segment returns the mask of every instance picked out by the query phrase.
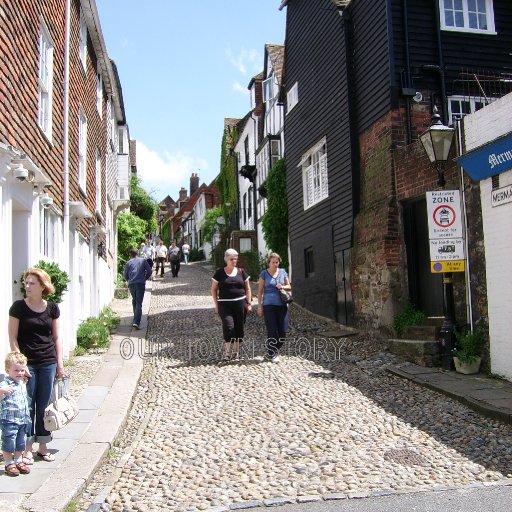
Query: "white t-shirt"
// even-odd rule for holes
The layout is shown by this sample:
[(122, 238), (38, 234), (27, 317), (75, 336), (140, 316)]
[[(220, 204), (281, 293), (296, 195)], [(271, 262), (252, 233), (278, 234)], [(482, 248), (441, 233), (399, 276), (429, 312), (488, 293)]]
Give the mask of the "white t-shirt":
[(183, 244), (182, 249), (182, 250), (184, 254), (188, 254), (190, 249), (190, 246), (187, 244)]
[(167, 255), (167, 248), (166, 246), (162, 244), (163, 245), (158, 245), (156, 248), (156, 253), (157, 257), (161, 257), (165, 258)]

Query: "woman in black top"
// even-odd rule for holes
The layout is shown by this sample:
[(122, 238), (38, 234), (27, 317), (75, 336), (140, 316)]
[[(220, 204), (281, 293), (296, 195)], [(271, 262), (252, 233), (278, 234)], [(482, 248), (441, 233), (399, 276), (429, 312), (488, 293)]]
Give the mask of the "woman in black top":
[(252, 311), (251, 302), (252, 298), (249, 277), (244, 269), (237, 268), (238, 253), (233, 249), (228, 249), (225, 253), (224, 258), (226, 266), (217, 270), (212, 278), (211, 292), (214, 303), (215, 314), (221, 317), (223, 328), (223, 337), (225, 344), (224, 361), (229, 361), (231, 356), (235, 359), (239, 359), (239, 343), (243, 342), (244, 331), (245, 311)]
[(54, 456), (48, 450), (47, 443), (52, 440), (51, 433), (44, 428), (43, 418), (44, 412), (50, 401), (54, 378), (63, 378), (64, 372), (60, 334), (60, 310), (56, 303), (46, 301), (45, 297), (55, 292), (49, 276), (43, 269), (31, 268), (24, 275), (26, 298), (14, 302), (9, 311), (9, 322), (8, 326), (10, 349), (14, 351), (23, 353), (28, 359), (28, 368), (30, 375), (27, 384), (27, 389), (31, 419), (30, 433), (26, 445), (26, 449), (23, 460), (26, 464), (33, 464), (32, 446), (35, 441), (39, 443), (37, 454), (40, 458), (48, 462), (55, 460)]

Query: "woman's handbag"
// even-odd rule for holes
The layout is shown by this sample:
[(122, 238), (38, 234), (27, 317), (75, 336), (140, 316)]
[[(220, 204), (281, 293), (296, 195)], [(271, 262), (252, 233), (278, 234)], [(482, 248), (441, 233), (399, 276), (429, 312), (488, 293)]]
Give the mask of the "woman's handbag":
[(280, 290), (279, 288), (279, 293), (281, 301), (284, 304), (288, 304), (293, 302), (293, 299), (291, 290), (286, 290), (282, 288)]
[(45, 410), (44, 415), (44, 428), (51, 432), (62, 428), (77, 416), (79, 409), (76, 403), (69, 395), (69, 387), (70, 381), (69, 377), (65, 377), (60, 380), (55, 379), (53, 388), (51, 401)]

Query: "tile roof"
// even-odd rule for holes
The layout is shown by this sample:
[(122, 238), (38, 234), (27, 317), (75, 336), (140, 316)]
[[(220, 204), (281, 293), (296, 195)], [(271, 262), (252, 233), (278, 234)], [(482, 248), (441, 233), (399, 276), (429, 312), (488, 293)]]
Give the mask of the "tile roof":
[(273, 67), (279, 85), (283, 84), (282, 83), (283, 70), (284, 60), (284, 53), (285, 47), (284, 45), (266, 44), (265, 47), (267, 51)]

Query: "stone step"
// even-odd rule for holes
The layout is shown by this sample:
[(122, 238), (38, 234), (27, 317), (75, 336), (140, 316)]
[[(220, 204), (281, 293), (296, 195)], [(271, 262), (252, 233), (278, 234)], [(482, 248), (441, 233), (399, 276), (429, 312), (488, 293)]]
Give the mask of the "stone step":
[(420, 340), (437, 341), (440, 336), (440, 326), (434, 325), (417, 325), (415, 326), (408, 326), (404, 327), (403, 332), (403, 338), (411, 340)]
[(440, 350), (440, 342), (433, 340), (401, 339), (390, 339), (390, 352), (418, 365), (426, 367), (437, 367), (441, 365)]

